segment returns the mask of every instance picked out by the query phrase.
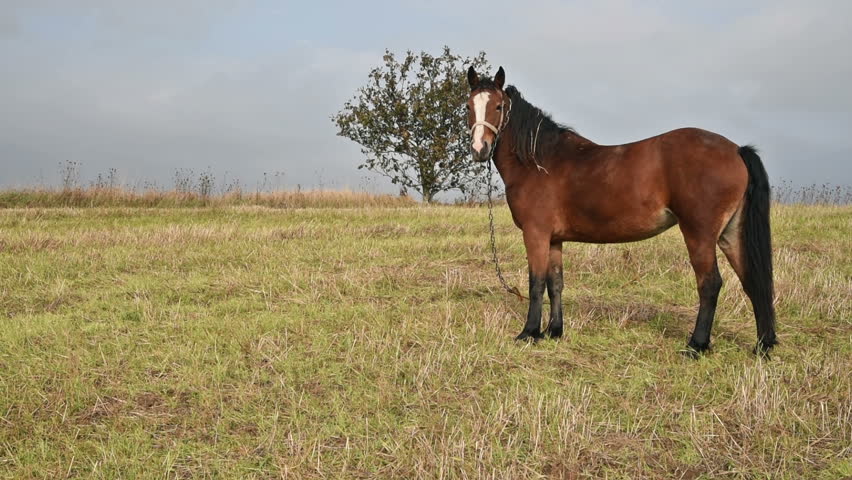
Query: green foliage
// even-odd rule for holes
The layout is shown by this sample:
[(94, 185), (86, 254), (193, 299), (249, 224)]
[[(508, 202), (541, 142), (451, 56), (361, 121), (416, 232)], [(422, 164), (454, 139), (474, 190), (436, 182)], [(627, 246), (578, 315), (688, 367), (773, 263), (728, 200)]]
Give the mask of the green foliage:
[(438, 57), (422, 51), (418, 56), (409, 50), (400, 62), (389, 50), (383, 57), (384, 65), (370, 71), (368, 84), (360, 89), (354, 98), (346, 102), (342, 111), (331, 118), (339, 129), (338, 134), (359, 143), (366, 158), (359, 168), (366, 168), (388, 177), (393, 183), (420, 193), (426, 202), (430, 202), (437, 193), (455, 189), (468, 193), (477, 188), (477, 180), (483, 172), (484, 166), (469, 161), (468, 129), (464, 112), (464, 101), (468, 93), (465, 70), (471, 65), (481, 72), (487, 72), (488, 67), (484, 51), (474, 58), (455, 55), (446, 46)]

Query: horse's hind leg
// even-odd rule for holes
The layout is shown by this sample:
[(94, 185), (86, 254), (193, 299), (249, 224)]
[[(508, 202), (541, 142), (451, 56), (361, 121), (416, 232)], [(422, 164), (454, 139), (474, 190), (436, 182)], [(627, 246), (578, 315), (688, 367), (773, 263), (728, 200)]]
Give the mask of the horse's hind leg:
[(562, 243), (551, 243), (549, 253), (549, 262), (546, 280), (546, 285), (550, 302), (550, 320), (547, 334), (552, 338), (558, 338), (562, 336), (563, 330), (563, 318), (561, 297), (563, 286), (563, 272), (562, 249)]
[(716, 254), (716, 245), (717, 237), (715, 229), (693, 229), (682, 225), (681, 229), (683, 234), (690, 257), (690, 261), (695, 272), (700, 303), (699, 309), (694, 330), (687, 346), (691, 352), (704, 352), (710, 347), (710, 338), (718, 297), (722, 284), (722, 279), (718, 269)]
[[(776, 335), (774, 330), (771, 305), (764, 309), (760, 308), (760, 297), (755, 294), (754, 280), (749, 281), (747, 269), (747, 251), (743, 231), (742, 211), (738, 210), (723, 231), (718, 243), (740, 281), (745, 292), (750, 298), (755, 314), (758, 332), (758, 342), (757, 353), (764, 353), (775, 344)], [(767, 317), (769, 321), (760, 321)]]

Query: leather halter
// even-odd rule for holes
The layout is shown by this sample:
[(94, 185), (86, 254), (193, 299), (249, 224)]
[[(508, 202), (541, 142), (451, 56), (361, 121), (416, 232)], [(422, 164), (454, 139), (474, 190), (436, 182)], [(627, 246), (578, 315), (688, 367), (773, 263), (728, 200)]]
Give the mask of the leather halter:
[[(484, 126), (491, 130), (496, 136), (494, 143), (495, 145), (503, 129), (508, 122), (511, 111), (511, 99), (509, 99), (509, 106), (507, 112), (505, 109), (506, 100), (507, 96), (505, 92), (501, 92), (502, 96), (500, 115), (500, 119), (496, 128), (492, 123), (483, 120), (474, 122), (470, 130), (470, 135), (473, 136), (474, 131), (477, 126)], [(504, 123), (504, 117), (506, 120)]]

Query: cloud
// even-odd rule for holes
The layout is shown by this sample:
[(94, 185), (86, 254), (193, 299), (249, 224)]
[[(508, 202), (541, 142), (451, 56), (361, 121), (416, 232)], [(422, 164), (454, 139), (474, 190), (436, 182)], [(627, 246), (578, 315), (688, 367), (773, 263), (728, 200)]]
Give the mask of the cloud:
[[(52, 174), (58, 161), (71, 160), (81, 162), (90, 176), (113, 167), (132, 178), (144, 177), (167, 183), (175, 168), (211, 169), (250, 181), (265, 172), (284, 171), (290, 184), (312, 185), (320, 173), (336, 185), (356, 187), (360, 177), (351, 159), (357, 158), (357, 148), (336, 136), (334, 127), (329, 118), (358, 87), (359, 80), (348, 72), (368, 70), (376, 55), (303, 45), (278, 56), (253, 62), (201, 60), (180, 65), (165, 60), (107, 73), (104, 68), (60, 71), (41, 65), (30, 65), (22, 72), (5, 71), (7, 87), (0, 94), (7, 113), (0, 120), (0, 159), (13, 164), (19, 157), (34, 160), (34, 165), (23, 162), (16, 166), (31, 178)], [(348, 75), (352, 80), (341, 84)], [(334, 175), (344, 170), (348, 175)]]
[[(596, 2), (594, 8), (574, 3), (553, 5), (533, 10), (520, 7), (510, 13), (516, 24), (512, 36), (499, 36), (488, 58), (513, 66), (506, 73), (530, 98), (559, 118), (601, 142), (622, 143), (688, 124), (713, 129), (740, 143), (754, 142), (762, 147), (774, 178), (782, 174), (793, 181), (811, 182), (830, 179), (835, 182), (852, 183), (852, 170), (847, 159), (835, 154), (852, 151), (852, 138), (845, 134), (852, 126), (852, 91), (847, 86), (852, 78), (852, 65), (840, 46), (852, 44), (852, 32), (843, 20), (852, 15), (852, 4), (845, 2), (806, 4), (799, 2), (759, 2), (747, 11), (709, 21), (701, 16), (671, 15), (657, 3), (612, 1)], [(790, 153), (809, 151), (806, 165)], [(535, 10), (546, 10), (547, 16), (536, 14)]]
[(60, 160), (79, 160), (90, 177), (113, 166), (130, 179), (148, 178), (167, 184), (175, 168), (212, 169), (218, 173), (228, 171), (250, 183), (265, 172), (283, 171), (288, 184), (316, 185), (320, 176), (330, 185), (355, 187), (362, 179), (358, 146), (338, 136), (329, 118), (365, 82), (369, 69), (379, 64), (383, 49), (437, 51), (443, 43), (468, 56), (485, 49), (491, 62), (505, 66), (509, 82), (517, 85), (530, 100), (596, 141), (621, 144), (688, 124), (714, 130), (740, 143), (755, 142), (762, 150), (771, 176), (801, 182), (851, 183), (852, 121), (852, 63), (844, 51), (852, 36), (844, 21), (852, 15), (852, 3), (837, 1), (810, 3), (779, 1), (693, 3), (608, 0), (597, 2), (451, 2), (443, 0), (414, 5), (363, 3), (356, 9), (282, 3), (271, 9), (253, 3), (193, 0), (176, 3), (159, 0), (141, 3), (86, 0), (75, 2), (10, 0), (0, 8), (0, 76), (0, 186), (27, 183), (55, 173)]
[(0, 41), (11, 38), (17, 35), (19, 31), (19, 27), (16, 19), (10, 15), (8, 16), (4, 15), (0, 15)]

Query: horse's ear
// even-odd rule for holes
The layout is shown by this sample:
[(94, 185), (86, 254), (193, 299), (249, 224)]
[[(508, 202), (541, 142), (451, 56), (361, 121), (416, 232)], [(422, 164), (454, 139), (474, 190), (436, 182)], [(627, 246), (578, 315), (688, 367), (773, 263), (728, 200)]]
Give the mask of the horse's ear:
[(500, 66), (494, 78), (494, 82), (497, 87), (497, 88), (502, 90), (505, 82), (505, 74), (504, 70), (502, 66)]
[(473, 66), (470, 66), (467, 73), (467, 77), (469, 85), (472, 90), (478, 86), (479, 82), (479, 78)]

